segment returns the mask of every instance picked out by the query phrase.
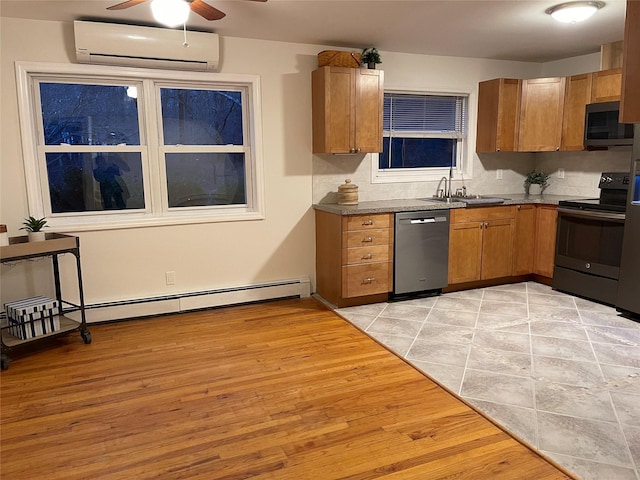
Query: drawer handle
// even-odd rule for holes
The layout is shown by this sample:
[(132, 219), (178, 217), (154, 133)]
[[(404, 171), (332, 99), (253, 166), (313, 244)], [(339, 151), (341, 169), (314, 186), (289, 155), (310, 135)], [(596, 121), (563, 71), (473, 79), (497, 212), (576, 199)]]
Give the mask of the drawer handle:
[(363, 256), (362, 257), (363, 260), (370, 259), (371, 259), (373, 258), (373, 254), (369, 253)]
[(363, 238), (362, 242), (365, 243), (370, 243), (374, 241), (374, 238), (370, 236), (368, 237)]
[(367, 277), (369, 278), (363, 279), (363, 284), (370, 284), (374, 282), (375, 280), (375, 278), (371, 277)]
[(370, 219), (368, 220), (364, 220), (362, 223), (363, 226), (369, 226), (373, 225), (374, 221)]

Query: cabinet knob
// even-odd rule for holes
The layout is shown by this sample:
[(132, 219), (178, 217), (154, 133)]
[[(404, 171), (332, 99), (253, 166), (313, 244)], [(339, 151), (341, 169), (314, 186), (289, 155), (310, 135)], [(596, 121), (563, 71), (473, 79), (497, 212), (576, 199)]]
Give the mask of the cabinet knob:
[(373, 242), (374, 238), (370, 236), (368, 237), (363, 238), (362, 242), (366, 243), (370, 243)]
[(502, 150), (499, 148), (497, 148), (496, 151), (499, 152)]
[(373, 220), (369, 219), (368, 220), (364, 220), (362, 223), (363, 226), (370, 226), (374, 224)]
[(485, 222), (484, 224), (485, 228), (488, 228), (489, 226), (489, 222)]
[(556, 151), (560, 151), (560, 147), (556, 147)]
[(362, 257), (363, 260), (371, 259), (373, 258), (373, 254), (369, 253), (370, 254), (367, 254), (363, 256)]
[(517, 205), (517, 210), (520, 210), (521, 209), (521, 205)]
[(363, 279), (363, 284), (370, 284), (374, 282), (376, 278), (370, 277)]

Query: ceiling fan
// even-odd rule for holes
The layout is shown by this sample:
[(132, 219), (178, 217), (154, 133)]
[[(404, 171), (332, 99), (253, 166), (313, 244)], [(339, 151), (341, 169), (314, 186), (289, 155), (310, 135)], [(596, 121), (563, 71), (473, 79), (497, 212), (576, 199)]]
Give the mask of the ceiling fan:
[[(183, 0), (188, 3), (190, 8), (193, 12), (210, 21), (215, 20), (219, 20), (225, 17), (225, 13), (210, 5), (201, 0)], [(109, 10), (119, 10), (129, 8), (149, 0), (127, 0), (125, 1), (106, 8)], [(250, 1), (266, 2), (268, 0), (247, 0)]]

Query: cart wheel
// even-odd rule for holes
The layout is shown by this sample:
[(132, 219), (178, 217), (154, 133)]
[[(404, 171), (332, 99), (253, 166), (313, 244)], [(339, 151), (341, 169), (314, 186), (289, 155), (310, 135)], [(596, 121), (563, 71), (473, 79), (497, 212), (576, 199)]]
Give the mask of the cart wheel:
[(11, 362), (11, 360), (7, 355), (3, 354), (1, 356), (0, 362), (0, 366), (3, 371), (8, 369)]
[(91, 344), (92, 340), (91, 333), (87, 330), (85, 330), (80, 333), (85, 344)]

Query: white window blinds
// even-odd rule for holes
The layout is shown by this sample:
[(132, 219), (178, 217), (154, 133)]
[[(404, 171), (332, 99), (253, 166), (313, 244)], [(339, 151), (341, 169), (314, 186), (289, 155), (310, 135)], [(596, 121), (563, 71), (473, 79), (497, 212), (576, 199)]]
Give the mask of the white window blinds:
[(415, 134), (426, 136), (436, 136), (440, 138), (464, 138), (466, 134), (466, 109), (467, 96), (424, 95), (389, 93), (385, 93), (384, 99), (383, 129), (386, 136), (394, 136), (394, 132), (402, 132), (402, 135)]

